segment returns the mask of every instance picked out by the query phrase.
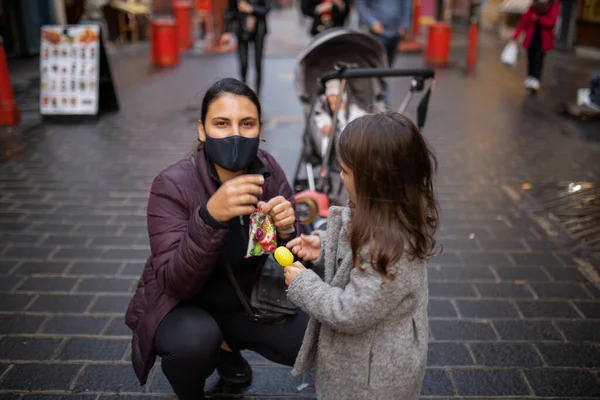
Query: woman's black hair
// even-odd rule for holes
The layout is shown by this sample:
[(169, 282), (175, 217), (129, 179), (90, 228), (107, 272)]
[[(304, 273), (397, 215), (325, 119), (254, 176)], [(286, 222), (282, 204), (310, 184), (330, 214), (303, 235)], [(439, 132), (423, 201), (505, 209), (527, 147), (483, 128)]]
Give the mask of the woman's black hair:
[(203, 99), (201, 110), (201, 121), (204, 125), (210, 105), (220, 97), (225, 94), (232, 94), (246, 97), (256, 106), (258, 114), (259, 122), (261, 119), (261, 106), (257, 95), (251, 88), (244, 83), (234, 78), (224, 78), (213, 84), (207, 91)]

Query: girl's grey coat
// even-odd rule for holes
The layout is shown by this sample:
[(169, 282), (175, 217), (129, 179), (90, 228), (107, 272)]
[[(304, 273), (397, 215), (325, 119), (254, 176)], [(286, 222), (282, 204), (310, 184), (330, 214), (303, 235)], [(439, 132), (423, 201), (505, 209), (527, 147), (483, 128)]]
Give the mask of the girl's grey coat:
[(404, 257), (390, 269), (395, 272), (395, 279), (388, 281), (367, 264), (363, 265), (364, 272), (354, 267), (347, 229), (352, 213), (350, 208), (332, 207), (329, 213), (327, 234), (318, 233), (321, 237), (321, 257), (316, 262), (325, 264), (325, 281), (321, 280), (312, 270), (303, 271), (293, 280), (288, 290), (288, 298), (312, 316), (292, 373), (297, 376), (306, 373), (311, 367), (315, 367), (318, 398), (326, 400), (340, 399), (349, 400), (403, 400), (418, 399), (426, 365), (428, 333), (427, 307), (428, 297), (426, 270), (423, 261), (409, 261)]

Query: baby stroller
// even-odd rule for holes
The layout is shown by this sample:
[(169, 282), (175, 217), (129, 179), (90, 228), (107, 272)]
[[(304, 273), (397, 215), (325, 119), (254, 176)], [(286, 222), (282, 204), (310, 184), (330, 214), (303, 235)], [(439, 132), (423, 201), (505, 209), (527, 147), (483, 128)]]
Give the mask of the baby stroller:
[[(335, 139), (341, 131), (338, 126), (340, 109), (345, 99), (347, 108), (351, 103), (370, 112), (383, 111), (387, 109), (384, 78), (397, 77), (411, 77), (411, 82), (409, 91), (401, 105), (399, 112), (405, 111), (414, 93), (425, 91), (417, 108), (417, 124), (420, 129), (424, 126), (432, 86), (432, 82), (426, 86), (426, 81), (434, 79), (434, 71), (428, 68), (418, 69), (396, 69), (388, 68), (384, 49), (377, 40), (369, 34), (342, 28), (333, 28), (316, 35), (299, 56), (295, 79), (297, 95), (304, 106), (305, 124), (301, 152), (294, 176), (293, 185), (296, 195), (296, 215), (307, 233), (315, 229), (323, 229), (327, 217), (330, 204), (344, 204), (343, 195), (343, 185), (339, 176), (340, 167), (335, 156)], [(339, 80), (339, 92), (337, 96), (337, 103), (333, 109), (331, 120), (330, 140), (323, 142), (323, 131), (315, 124), (315, 113), (323, 99), (328, 82), (333, 80)], [(324, 142), (327, 148), (322, 148)]]

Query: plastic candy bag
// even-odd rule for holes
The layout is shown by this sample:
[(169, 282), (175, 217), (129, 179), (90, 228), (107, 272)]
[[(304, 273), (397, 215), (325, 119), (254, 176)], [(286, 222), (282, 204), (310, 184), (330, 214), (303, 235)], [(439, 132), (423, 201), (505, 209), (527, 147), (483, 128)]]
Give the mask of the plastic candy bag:
[(501, 60), (503, 64), (509, 65), (514, 67), (517, 63), (518, 51), (519, 51), (516, 42), (510, 40), (505, 47), (501, 55)]
[(277, 235), (275, 227), (270, 216), (261, 217), (258, 209), (253, 213), (251, 214), (249, 219), (250, 223), (249, 236), (247, 251), (245, 258), (263, 255), (273, 253), (277, 247)]

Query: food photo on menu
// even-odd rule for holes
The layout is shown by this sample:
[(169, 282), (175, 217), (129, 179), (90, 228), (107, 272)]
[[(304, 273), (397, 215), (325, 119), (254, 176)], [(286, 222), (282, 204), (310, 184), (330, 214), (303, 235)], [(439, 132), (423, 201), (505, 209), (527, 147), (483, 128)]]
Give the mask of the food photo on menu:
[(40, 70), (41, 75), (40, 110), (42, 114), (69, 115), (97, 114), (98, 96), (99, 67), (97, 54), (99, 54), (99, 31), (97, 26), (76, 25), (67, 27), (48, 26), (42, 27), (42, 34)]

